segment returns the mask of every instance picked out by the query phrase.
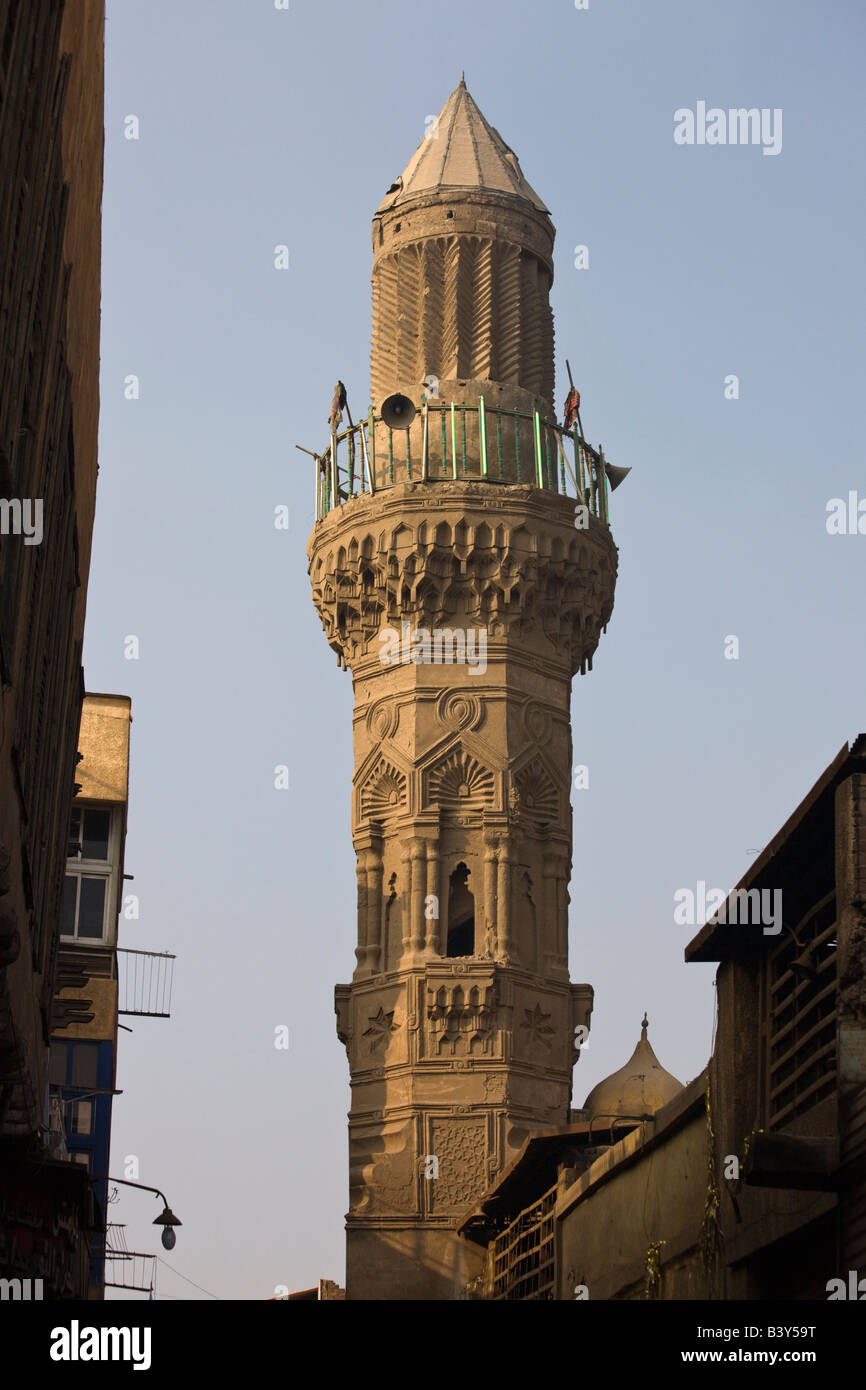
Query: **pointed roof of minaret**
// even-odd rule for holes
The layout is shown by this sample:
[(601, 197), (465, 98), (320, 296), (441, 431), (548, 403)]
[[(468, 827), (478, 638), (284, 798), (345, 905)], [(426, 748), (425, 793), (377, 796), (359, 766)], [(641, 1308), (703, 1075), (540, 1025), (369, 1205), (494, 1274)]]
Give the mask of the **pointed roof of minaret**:
[(399, 178), (391, 185), (377, 211), (381, 213), (416, 195), (432, 193), (439, 189), (486, 190), (519, 198), (529, 203), (537, 212), (548, 213), (547, 208), (525, 179), (516, 156), (499, 134), (486, 120), (465, 86), (465, 77), (462, 73), (460, 82), (446, 102), (432, 128), (438, 133), (424, 138)]

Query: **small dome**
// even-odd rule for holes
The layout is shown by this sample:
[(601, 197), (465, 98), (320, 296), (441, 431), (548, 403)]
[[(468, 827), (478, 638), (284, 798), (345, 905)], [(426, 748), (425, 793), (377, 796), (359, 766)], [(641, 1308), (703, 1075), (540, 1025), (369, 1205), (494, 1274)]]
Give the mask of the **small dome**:
[(644, 1014), (640, 1040), (627, 1064), (595, 1086), (586, 1099), (584, 1110), (590, 1115), (606, 1116), (625, 1115), (633, 1117), (653, 1114), (670, 1101), (683, 1089), (683, 1085), (661, 1066), (647, 1038), (648, 1020)]

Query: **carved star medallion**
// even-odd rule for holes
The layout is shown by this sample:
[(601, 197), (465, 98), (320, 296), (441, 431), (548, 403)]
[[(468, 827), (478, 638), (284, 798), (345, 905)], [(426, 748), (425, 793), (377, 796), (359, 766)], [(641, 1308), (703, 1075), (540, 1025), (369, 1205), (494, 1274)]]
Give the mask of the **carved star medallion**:
[(542, 1012), (540, 1005), (536, 1004), (534, 1010), (524, 1009), (525, 1018), (520, 1028), (527, 1030), (530, 1041), (539, 1042), (549, 1049), (551, 1044), (547, 1039), (556, 1031), (546, 1023), (552, 1015)]
[(370, 1026), (362, 1035), (370, 1038), (370, 1053), (375, 1052), (383, 1042), (387, 1040), (388, 1035), (397, 1030), (398, 1025), (393, 1024), (394, 1010), (386, 1013), (381, 1005), (377, 1014), (369, 1017)]

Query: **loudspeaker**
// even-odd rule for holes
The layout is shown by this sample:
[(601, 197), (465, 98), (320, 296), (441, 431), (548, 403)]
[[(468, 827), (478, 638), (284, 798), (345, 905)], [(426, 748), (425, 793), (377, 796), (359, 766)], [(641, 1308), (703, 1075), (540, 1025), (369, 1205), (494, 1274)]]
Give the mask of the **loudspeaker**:
[(417, 413), (416, 408), (409, 398), (399, 393), (394, 393), (383, 401), (380, 412), (383, 422), (392, 429), (408, 429)]
[(631, 467), (620, 467), (605, 463), (605, 471), (611, 490), (615, 490), (631, 471)]

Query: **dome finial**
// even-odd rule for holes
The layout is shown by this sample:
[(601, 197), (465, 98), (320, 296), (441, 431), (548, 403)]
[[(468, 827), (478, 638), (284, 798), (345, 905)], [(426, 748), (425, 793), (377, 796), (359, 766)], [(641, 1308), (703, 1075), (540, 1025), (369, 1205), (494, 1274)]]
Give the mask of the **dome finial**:
[(642, 1031), (641, 1036), (642, 1041), (647, 1041), (648, 1018), (645, 1010), (641, 1026)]

